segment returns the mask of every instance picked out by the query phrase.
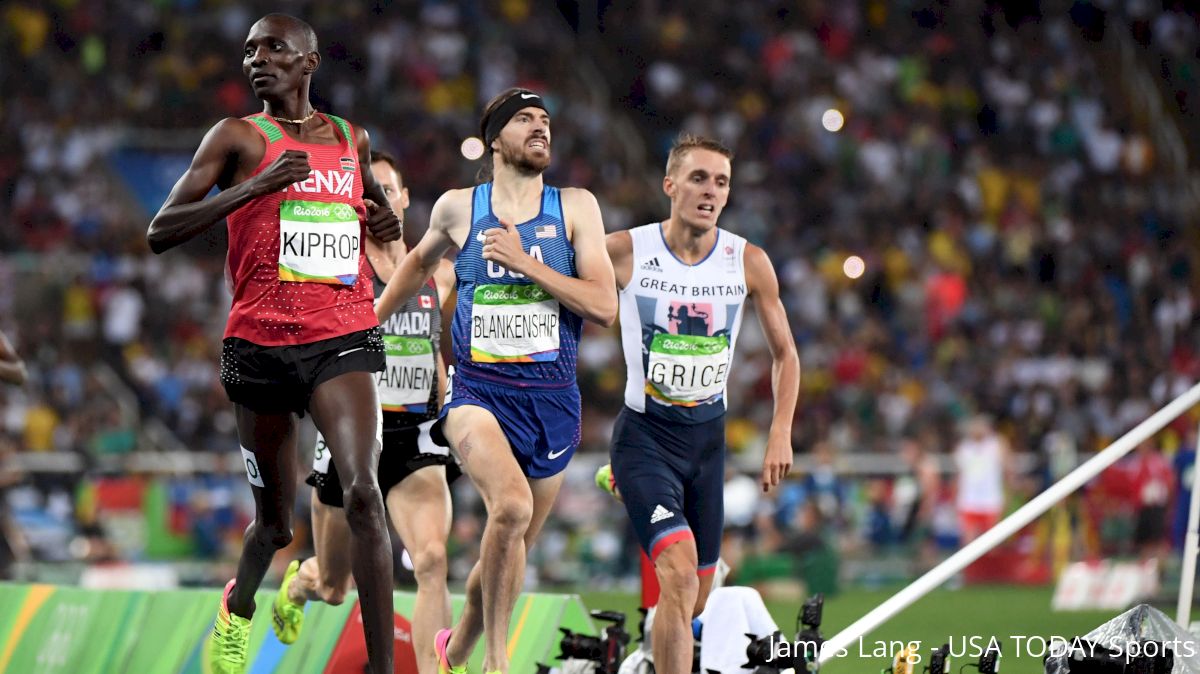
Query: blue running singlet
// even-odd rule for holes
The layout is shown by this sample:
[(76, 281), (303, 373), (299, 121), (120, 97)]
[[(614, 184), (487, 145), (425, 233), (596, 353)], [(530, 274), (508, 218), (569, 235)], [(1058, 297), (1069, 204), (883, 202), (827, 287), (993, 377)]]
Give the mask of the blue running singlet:
[[(492, 182), (476, 186), (473, 196), (471, 229), (455, 264), (458, 298), (451, 330), (458, 375), (477, 380), (527, 388), (558, 389), (576, 386), (577, 349), (583, 320), (530, 280), (482, 257), (483, 231), (502, 226), (491, 207)], [(568, 276), (577, 277), (574, 248), (568, 240), (558, 188), (546, 186), (543, 190), (540, 212), (534, 219), (516, 225), (525, 251), (558, 272)]]

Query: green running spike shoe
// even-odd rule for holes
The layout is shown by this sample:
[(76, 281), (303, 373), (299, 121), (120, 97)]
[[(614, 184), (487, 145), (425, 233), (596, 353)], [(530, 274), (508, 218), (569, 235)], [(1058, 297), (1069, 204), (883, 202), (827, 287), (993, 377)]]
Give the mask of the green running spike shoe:
[(235, 580), (230, 580), (226, 586), (208, 644), (205, 649), (206, 671), (216, 674), (244, 674), (247, 668), (247, 653), (252, 621), (230, 612), (227, 604), (229, 596), (235, 584)]
[(281, 643), (289, 645), (296, 641), (302, 628), (304, 617), (304, 605), (293, 603), (288, 594), (288, 589), (297, 575), (301, 564), (301, 560), (293, 560), (287, 568), (280, 587), (272, 606), (272, 627), (276, 636)]
[(623, 501), (615, 483), (615, 478), (612, 472), (611, 464), (604, 464), (599, 468), (595, 474), (595, 481), (598, 487), (607, 492), (619, 501)]

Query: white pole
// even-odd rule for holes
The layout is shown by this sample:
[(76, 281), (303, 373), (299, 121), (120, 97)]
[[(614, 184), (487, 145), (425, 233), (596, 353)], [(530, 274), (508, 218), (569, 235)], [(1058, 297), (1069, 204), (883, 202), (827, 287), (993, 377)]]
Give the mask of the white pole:
[(1192, 468), (1193, 474), (1188, 523), (1184, 546), (1183, 564), (1177, 608), (1177, 623), (1186, 630), (1190, 623), (1190, 612), (1193, 595), (1197, 553), (1200, 548), (1200, 533), (1197, 528), (1200, 523), (1200, 462), (1195, 461), (1200, 455), (1200, 430), (1198, 430)]
[(1200, 401), (1200, 384), (1197, 384), (1030, 501), (986, 532), (827, 641), (822, 648), (819, 661), (823, 664), (854, 642), (944, 582), (1052, 507), (1056, 503), (1077, 489)]

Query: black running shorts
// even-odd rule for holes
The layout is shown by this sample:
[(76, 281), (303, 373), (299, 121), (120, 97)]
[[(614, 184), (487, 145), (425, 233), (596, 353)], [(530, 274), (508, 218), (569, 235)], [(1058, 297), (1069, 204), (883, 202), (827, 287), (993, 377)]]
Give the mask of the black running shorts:
[[(457, 464), (449, 455), (445, 447), (436, 446), (430, 437), (429, 430), (436, 420), (429, 420), (417, 426), (399, 427), (388, 427), (385, 414), (382, 449), (377, 474), (380, 489), (385, 498), (390, 489), (418, 470), (433, 466), (445, 466), (447, 484), (451, 483), (462, 474)], [(343, 487), (323, 437), (318, 435), (313, 468), (305, 483), (314, 487), (319, 501), (327, 506), (344, 508)]]
[(378, 372), (384, 368), (383, 338), (378, 327), (316, 342), (286, 346), (261, 346), (237, 337), (229, 337), (221, 344), (221, 380), (230, 401), (261, 414), (276, 414), (292, 411), (301, 416), (308, 410), (308, 402), (317, 387), (335, 377), (350, 372)]

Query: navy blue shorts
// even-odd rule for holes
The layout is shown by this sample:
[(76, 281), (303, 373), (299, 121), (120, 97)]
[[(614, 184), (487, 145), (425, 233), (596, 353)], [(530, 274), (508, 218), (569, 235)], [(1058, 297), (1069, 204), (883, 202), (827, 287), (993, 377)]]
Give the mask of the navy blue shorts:
[(554, 476), (565, 468), (580, 442), (581, 402), (578, 386), (571, 386), (561, 389), (534, 389), (514, 387), (467, 378), (456, 371), (452, 379), (450, 400), (443, 406), (441, 419), (433, 432), (434, 441), (445, 442), (440, 426), (449, 410), (458, 406), (473, 405), (488, 410), (496, 418), (510, 445), (521, 469), (528, 478), (539, 479)]
[(693, 537), (697, 548), (700, 574), (712, 573), (719, 558), (723, 523), (723, 494), (725, 451), (725, 415), (703, 423), (688, 425), (659, 420), (624, 407), (619, 414), (613, 430), (611, 462), (614, 479), (641, 545), (652, 560), (673, 543)]

